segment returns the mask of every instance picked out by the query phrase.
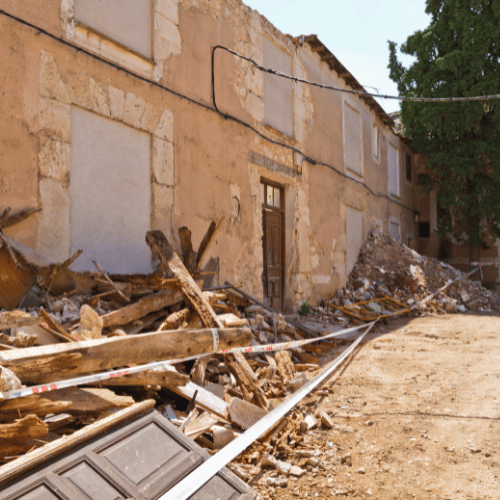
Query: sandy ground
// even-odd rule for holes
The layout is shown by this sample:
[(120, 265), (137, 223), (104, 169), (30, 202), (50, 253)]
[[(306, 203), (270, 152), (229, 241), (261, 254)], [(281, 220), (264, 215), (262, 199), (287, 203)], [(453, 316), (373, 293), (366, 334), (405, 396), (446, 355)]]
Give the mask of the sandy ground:
[[(327, 429), (321, 425), (307, 433), (302, 443), (293, 446), (294, 450), (313, 450), (320, 464), (309, 465), (307, 474), (298, 479), (289, 477), (287, 487), (266, 486), (266, 477), (280, 475), (269, 471), (255, 481), (254, 486), (264, 498), (277, 499), (318, 498), (425, 499), (448, 500), (500, 499), (500, 316), (460, 315), (446, 315), (433, 317), (397, 319), (381, 327), (325, 385), (330, 389), (328, 395), (322, 396), (316, 414), (323, 410), (332, 415), (337, 428)], [(341, 349), (329, 352), (329, 358), (337, 356)]]

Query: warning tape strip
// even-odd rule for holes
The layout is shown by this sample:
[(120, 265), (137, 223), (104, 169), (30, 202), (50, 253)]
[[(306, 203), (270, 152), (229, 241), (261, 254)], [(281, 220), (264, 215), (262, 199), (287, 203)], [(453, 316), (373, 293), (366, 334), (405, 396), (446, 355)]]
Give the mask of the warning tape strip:
[(225, 466), (273, 426), (301, 401), (308, 394), (323, 381), (349, 356), (369, 332), (376, 322), (369, 323), (362, 328), (368, 327), (366, 331), (360, 335), (356, 341), (318, 375), (292, 395), (279, 406), (266, 415), (242, 434), (205, 462), (157, 500), (186, 500), (194, 494)]
[[(213, 338), (214, 349), (212, 353), (207, 353), (176, 359), (154, 362), (134, 367), (104, 372), (81, 377), (8, 391), (2, 394), (4, 400), (14, 399), (35, 394), (38, 394), (55, 390), (65, 388), (108, 380), (114, 378), (166, 367), (175, 364), (198, 359), (209, 354), (220, 354), (243, 353), (252, 354), (269, 352), (297, 348), (312, 343), (326, 340), (345, 335), (349, 333), (357, 331), (366, 327), (372, 327), (376, 321), (368, 324), (346, 329), (326, 335), (326, 336), (283, 343), (279, 343), (246, 347), (240, 347), (218, 351), (219, 341), (219, 335), (215, 328), (211, 329)], [(449, 281), (442, 287), (412, 307), (411, 310), (421, 307), (454, 283), (459, 280), (465, 279), (474, 273), (480, 268), (476, 268), (466, 274)]]
[(214, 350), (212, 353), (206, 353), (183, 358), (160, 361), (123, 369), (110, 371), (39, 385), (8, 391), (2, 394), (5, 400), (14, 399), (35, 394), (39, 394), (59, 389), (99, 382), (122, 376), (129, 375), (165, 367), (187, 361), (195, 360), (209, 354), (220, 354), (243, 353), (249, 354), (270, 352), (295, 348), (303, 346), (311, 343), (330, 339), (350, 333), (354, 332), (366, 327), (368, 325), (361, 325), (329, 334), (322, 337), (289, 342), (245, 347), (239, 347), (217, 351), (219, 344), (219, 336), (216, 329), (211, 329), (213, 338)]

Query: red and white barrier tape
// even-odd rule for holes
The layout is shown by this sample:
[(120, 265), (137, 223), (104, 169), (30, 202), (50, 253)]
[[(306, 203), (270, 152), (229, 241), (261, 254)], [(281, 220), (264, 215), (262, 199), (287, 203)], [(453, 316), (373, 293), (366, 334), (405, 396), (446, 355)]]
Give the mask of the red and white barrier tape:
[(195, 360), (208, 354), (228, 354), (240, 352), (250, 354), (270, 352), (300, 347), (311, 343), (330, 339), (357, 331), (370, 325), (361, 325), (323, 336), (318, 338), (282, 343), (235, 348), (217, 351), (219, 343), (219, 336), (216, 329), (212, 329), (214, 345), (214, 351), (211, 353), (206, 353), (183, 358), (150, 363), (134, 367), (104, 372), (96, 374), (29, 387), (8, 391), (2, 394), (5, 400), (13, 399), (22, 397), (85, 384), (100, 382), (114, 378), (160, 368), (187, 361)]

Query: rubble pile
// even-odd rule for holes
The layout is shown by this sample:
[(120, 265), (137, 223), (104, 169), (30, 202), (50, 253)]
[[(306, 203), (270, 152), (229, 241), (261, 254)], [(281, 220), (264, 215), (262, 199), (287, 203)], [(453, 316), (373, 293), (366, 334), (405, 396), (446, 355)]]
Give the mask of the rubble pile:
[[(332, 304), (341, 307), (386, 296), (391, 297), (410, 306), (414, 306), (449, 282), (463, 276), (462, 272), (445, 263), (419, 254), (405, 245), (400, 243), (381, 231), (372, 230), (360, 251), (359, 257), (349, 277), (348, 285), (332, 298)], [(491, 312), (499, 307), (499, 298), (497, 294), (486, 289), (478, 282), (467, 278), (460, 279), (422, 306), (414, 309), (414, 314), (464, 312), (468, 311), (481, 312)]]
[[(18, 269), (33, 274), (34, 283), (18, 307), (6, 308), (7, 301), (18, 295), (12, 293), (0, 304), (4, 309), (0, 314), (0, 462), (10, 466), (16, 459), (33, 451), (43, 451), (45, 445), (73, 435), (78, 436), (91, 426), (142, 404), (147, 409), (153, 406), (189, 437), (211, 453), (222, 448), (274, 408), (317, 373), (319, 355), (335, 349), (335, 342), (323, 342), (320, 347), (312, 345), (277, 353), (208, 355), (169, 366), (164, 365), (134, 374), (126, 374), (127, 368), (163, 360), (178, 359), (212, 352), (214, 344), (212, 329), (218, 328), (218, 350), (308, 338), (307, 330), (292, 325), (285, 317), (251, 301), (231, 286), (217, 286), (217, 262), (201, 268), (200, 255), (206, 252), (217, 226), (213, 222), (198, 252), (194, 253), (186, 227), (180, 231), (182, 254), (175, 252), (163, 234), (157, 231), (147, 232), (146, 241), (159, 262), (160, 270), (148, 275), (110, 275), (95, 262), (96, 272), (75, 273), (66, 264), (39, 265), (10, 238), (0, 245), (15, 277)], [(287, 424), (274, 429), (268, 441), (285, 440), (298, 429), (304, 433), (303, 417), (296, 416), (297, 429)], [(96, 377), (119, 370), (119, 374), (64, 388), (56, 387), (60, 381), (92, 375)], [(31, 387), (29, 396), (11, 398), (6, 393)], [(302, 474), (298, 463), (289, 473)], [(243, 478), (244, 463), (236, 472)], [(0, 466), (0, 485), (3, 478)], [(122, 417), (135, 416), (133, 412)]]

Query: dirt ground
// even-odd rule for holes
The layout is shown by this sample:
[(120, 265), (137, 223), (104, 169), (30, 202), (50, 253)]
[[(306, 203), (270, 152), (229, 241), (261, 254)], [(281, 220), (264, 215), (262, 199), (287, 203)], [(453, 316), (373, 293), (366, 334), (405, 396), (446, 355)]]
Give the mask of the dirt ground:
[[(331, 430), (321, 426), (307, 432), (303, 442), (293, 447), (295, 454), (299, 450), (311, 450), (316, 456), (305, 475), (299, 479), (288, 477), (287, 487), (267, 486), (266, 478), (280, 476), (276, 471), (267, 471), (253, 485), (265, 499), (327, 498), (418, 499), (452, 500), (500, 498), (500, 316), (470, 315), (446, 315), (433, 317), (398, 319), (382, 326), (326, 384), (329, 392), (314, 411), (317, 416), (321, 409), (332, 415), (336, 426)], [(328, 357), (335, 357), (340, 351), (336, 349)]]

